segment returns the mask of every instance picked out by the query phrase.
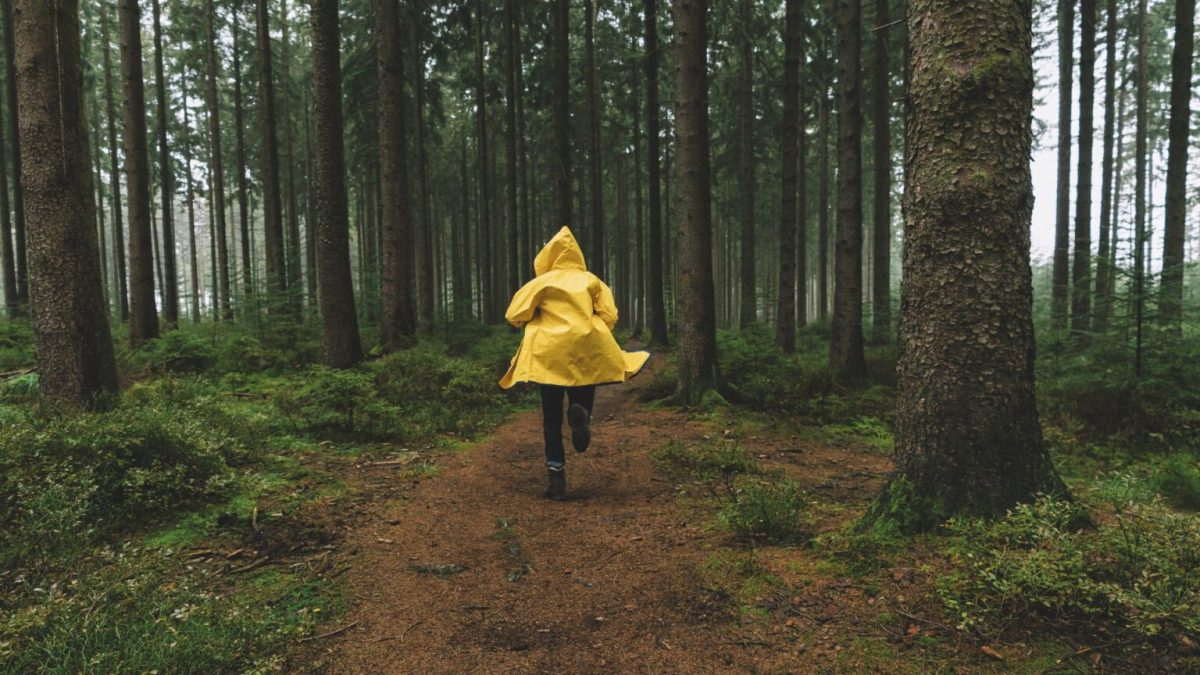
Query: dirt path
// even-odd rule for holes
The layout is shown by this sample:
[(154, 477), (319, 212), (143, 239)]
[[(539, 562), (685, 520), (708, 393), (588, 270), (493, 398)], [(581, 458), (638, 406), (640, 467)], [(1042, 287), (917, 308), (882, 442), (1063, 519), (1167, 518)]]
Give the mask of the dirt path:
[[(712, 431), (676, 412), (648, 409), (635, 402), (635, 385), (601, 387), (596, 401), (593, 448), (580, 456), (568, 448), (568, 501), (556, 504), (541, 497), (544, 481), (539, 412), (522, 413), (472, 449), (438, 455), (439, 475), (373, 499), (343, 545), (356, 553), (348, 579), (354, 605), (340, 623), (354, 627), (324, 641), (315, 657), (330, 673), (747, 672), (764, 668), (763, 651), (770, 652), (770, 667), (796, 672), (817, 669), (807, 642), (820, 622), (788, 629), (797, 639), (766, 651), (756, 636), (779, 627), (749, 626), (729, 598), (705, 589), (699, 571), (725, 538), (690, 516), (681, 504), (674, 484), (656, 473), (651, 454), (670, 439), (699, 440)], [(887, 460), (860, 456), (854, 469), (868, 478), (863, 490), (875, 490)], [(842, 456), (823, 459), (804, 456), (827, 469), (846, 459)], [(823, 471), (814, 466), (808, 481), (821, 485)], [(754, 452), (779, 452), (768, 443)]]

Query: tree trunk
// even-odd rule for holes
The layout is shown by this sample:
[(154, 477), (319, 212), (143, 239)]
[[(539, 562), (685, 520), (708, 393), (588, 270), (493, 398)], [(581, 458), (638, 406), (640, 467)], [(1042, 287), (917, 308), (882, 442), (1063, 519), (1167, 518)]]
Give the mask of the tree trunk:
[(418, 279), (418, 327), (421, 333), (428, 335), (433, 333), (435, 317), (435, 270), (433, 222), (431, 218), (424, 115), (425, 61), (422, 36), (425, 18), (422, 2), (414, 2), (412, 9), (413, 15), (409, 22), (409, 38), (411, 50), (410, 67), (414, 94), (413, 101), (416, 158), (417, 164), (417, 185), (420, 197), (417, 202), (420, 215), (416, 240), (419, 246), (417, 267)]
[(256, 24), (260, 98), (259, 105), (262, 140), (261, 152), (263, 191), (264, 233), (266, 256), (266, 284), (269, 311), (273, 314), (285, 314), (290, 311), (283, 295), (287, 290), (281, 198), (279, 157), (276, 128), (277, 118), (269, 28), (268, 0), (257, 0)]
[(416, 332), (416, 320), (412, 299), (414, 250), (409, 191), (404, 111), (405, 104), (403, 86), (405, 73), (403, 65), (398, 0), (375, 0), (379, 89), (379, 146), (381, 171), (382, 249), (382, 290), (381, 341), (385, 350), (394, 350), (405, 346)]
[[(90, 137), (92, 141), (94, 188), (96, 203), (99, 264), (102, 290), (106, 311), (109, 307), (109, 297), (106, 285), (108, 280), (106, 218), (104, 191), (100, 150), (102, 135), (100, 127), (100, 108), (94, 88), (91, 93), (90, 108), (87, 112), (90, 125)], [(0, 196), (0, 207), (4, 210), (3, 217), (6, 221), (8, 217), (7, 204), (7, 193)], [(0, 158), (0, 171), (5, 173), (6, 162)], [(11, 260), (12, 250), (11, 239), (8, 239), (7, 244)], [(7, 192), (6, 182), (0, 185), (0, 191)], [(0, 130), (4, 121), (0, 118)], [(90, 45), (83, 48), (90, 51)]]
[(551, 165), (553, 196), (553, 218), (552, 229), (571, 224), (571, 160), (569, 106), (569, 4), (568, 0), (552, 0), (552, 35), (550, 53), (552, 72), (552, 97), (553, 147), (550, 161)]
[(1175, 335), (1181, 335), (1182, 326), (1183, 274), (1184, 273), (1187, 205), (1186, 183), (1190, 126), (1190, 108), (1195, 22), (1195, 0), (1175, 0), (1175, 41), (1172, 57), (1172, 77), (1166, 186), (1163, 261), (1159, 307), (1159, 321)]
[(757, 321), (755, 190), (756, 186), (755, 174), (754, 103), (753, 92), (754, 24), (754, 0), (742, 0), (740, 4), (741, 16), (741, 33), (738, 39), (740, 69), (738, 81), (739, 160), (738, 195), (741, 225), (740, 240), (740, 308), (739, 325), (743, 328)]
[(1074, 5), (1077, 0), (1059, 0), (1058, 9), (1059, 104), (1058, 125), (1058, 165), (1055, 242), (1052, 267), (1052, 296), (1051, 313), (1053, 328), (1062, 329), (1067, 326), (1070, 285), (1069, 251), (1070, 241), (1070, 175), (1074, 50)]
[(821, 82), (821, 90), (818, 100), (818, 192), (818, 277), (817, 281), (818, 299), (818, 318), (823, 321), (828, 317), (829, 247), (830, 178), (829, 153), (830, 139), (829, 118), (828, 71)]
[(318, 281), (323, 341), (326, 363), (333, 368), (348, 368), (360, 361), (362, 356), (350, 266), (345, 161), (344, 155), (340, 55), (340, 32), (337, 0), (313, 0), (311, 4), (314, 108), (314, 124), (316, 143), (314, 183), (318, 239)]
[(780, 218), (778, 248), (779, 278), (776, 319), (776, 342), (785, 353), (792, 353), (795, 349), (796, 316), (795, 301), (795, 262), (798, 144), (801, 20), (800, 0), (786, 0), (785, 7), (783, 97), (783, 113), (780, 136), (782, 165), (781, 169)]
[(807, 40), (802, 31), (800, 43), (800, 73), (798, 95), (798, 115), (797, 152), (798, 156), (797, 179), (797, 228), (795, 252), (796, 301), (796, 324), (801, 327), (807, 325), (808, 315), (808, 242), (807, 183), (806, 176), (807, 156), (807, 103), (806, 99), (807, 75), (806, 60)]
[(517, 146), (518, 131), (517, 127), (516, 74), (519, 44), (516, 35), (515, 0), (505, 0), (504, 9), (505, 33), (506, 138), (506, 201), (508, 220), (508, 253), (512, 263), (508, 268), (507, 290), (511, 293), (516, 291), (520, 284), (518, 260), (519, 219), (518, 204), (518, 188), (519, 178)]
[(292, 310), (298, 317), (302, 309), (304, 285), (301, 260), (302, 242), (300, 232), (300, 214), (295, 177), (295, 165), (293, 107), (291, 92), (292, 88), (288, 4), (288, 0), (280, 0), (281, 46), (281, 99), (284, 127), (285, 158), (284, 179), (287, 207), (287, 225), (289, 245), (286, 252), (287, 283)]
[(159, 0), (152, 0), (155, 49), (155, 59), (160, 173), (162, 246), (161, 253), (163, 272), (163, 318), (168, 329), (177, 328), (179, 317), (178, 280), (173, 212), (174, 192), (173, 174), (167, 133), (170, 116), (166, 88), (162, 48), (161, 9)]
[[(0, 239), (0, 267), (4, 289), (4, 301), (7, 318), (12, 319), (19, 317), (21, 304), (18, 295), (15, 255), (13, 240), (13, 227), (9, 203), (8, 182), (8, 155), (3, 131), (0, 131)], [(6, 129), (2, 109), (0, 109), (0, 130)], [(14, 180), (21, 170), (19, 165), (14, 168)], [(100, 253), (103, 259), (104, 251), (102, 245)]]
[(707, 3), (703, 0), (676, 0), (673, 6), (675, 26), (674, 70), (677, 167), (680, 212), (677, 294), (678, 316), (678, 377), (677, 402), (686, 405), (696, 405), (707, 391), (717, 385), (714, 287), (713, 282), (708, 102), (706, 47)]
[(16, 0), (8, 18), (18, 22), (5, 30), (14, 34), (9, 63), (17, 62), (16, 101), (22, 120), (18, 141), (26, 151), (20, 164), (21, 180), (28, 200), (23, 204), (35, 226), (29, 232), (30, 289), (35, 310), (32, 316), (41, 400), (47, 406), (103, 407), (116, 401), (117, 377), (113, 346), (104, 304), (97, 243), (94, 230), (95, 208), (89, 167), (88, 138), (83, 113), (79, 7), (77, 1)]
[[(28, 257), (26, 235), (26, 210), (24, 206), (23, 178), (21, 174), (23, 151), (19, 127), (19, 113), (14, 32), (13, 0), (4, 0), (1, 4), (4, 14), (4, 36), (7, 68), (6, 75), (6, 96), (9, 110), (8, 129), (13, 164), (12, 181), (12, 193), (13, 223), (15, 238), (15, 265), (17, 300), (21, 312), (27, 311), (30, 299), (28, 284)], [(107, 12), (103, 12), (105, 31), (107, 35)], [(108, 43), (106, 38), (106, 59)]]
[(862, 133), (860, 67), (862, 16), (861, 3), (857, 0), (837, 0), (837, 91), (838, 111), (837, 136), (838, 150), (836, 232), (834, 267), (835, 281), (830, 350), (830, 365), (835, 377), (844, 383), (854, 383), (863, 380), (866, 375), (862, 325), (862, 194), (861, 147)]
[(199, 265), (196, 232), (195, 211), (194, 205), (195, 199), (195, 190), (192, 172), (192, 147), (191, 142), (192, 134), (190, 112), (188, 84), (190, 76), (185, 65), (181, 80), (183, 89), (184, 135), (184, 159), (187, 209), (188, 217), (191, 290), (191, 318), (193, 322), (199, 322), (201, 318), (200, 305)]
[(496, 273), (498, 252), (494, 247), (491, 217), (491, 202), (492, 198), (489, 167), (488, 126), (486, 101), (484, 61), (484, 20), (481, 0), (474, 0), (475, 94), (477, 146), (477, 170), (479, 193), (478, 205), (480, 252), (478, 259), (483, 294), (481, 298), (484, 321), (493, 324), (501, 319), (495, 298), (498, 279)]
[(584, 6), (585, 18), (585, 57), (584, 70), (587, 99), (589, 162), (588, 166), (591, 252), (589, 250), (590, 267), (595, 274), (602, 276), (607, 275), (607, 262), (605, 248), (605, 226), (603, 204), (601, 161), (600, 97), (596, 69), (594, 30), (597, 8), (596, 0), (585, 0)]
[(1079, 118), (1077, 186), (1073, 269), (1071, 291), (1072, 306), (1071, 329), (1079, 333), (1089, 329), (1091, 316), (1091, 233), (1093, 126), (1096, 16), (1095, 0), (1081, 0), (1080, 13), (1081, 22), (1080, 45), (1080, 114)]
[[(120, 170), (116, 128), (116, 110), (113, 92), (114, 88), (112, 80), (111, 46), (108, 11), (101, 11), (101, 37), (104, 47), (105, 91), (107, 126), (110, 160), (110, 179), (112, 183), (113, 201), (113, 244), (115, 260), (113, 268), (116, 279), (115, 287), (119, 300), (119, 317), (122, 322), (129, 320), (129, 307), (125, 252), (124, 219), (121, 195)], [(9, 7), (9, 2), (3, 2), (4, 7)]]
[(219, 316), (227, 320), (233, 319), (230, 301), (230, 280), (226, 222), (225, 189), (218, 81), (220, 76), (219, 63), (216, 47), (215, 9), (214, 0), (208, 0), (206, 21), (208, 40), (207, 46), (209, 126), (210, 138), (210, 156), (213, 179), (211, 187), (214, 204), (215, 236), (217, 258), (214, 262), (217, 273), (217, 286), (214, 290), (219, 308)]
[[(634, 338), (640, 338), (643, 330), (646, 312), (646, 266), (643, 197), (642, 188), (643, 184), (641, 172), (642, 162), (642, 135), (639, 112), (640, 94), (640, 75), (636, 60), (631, 60), (632, 91), (630, 99), (633, 104), (629, 114), (633, 124), (632, 137), (634, 158), (633, 171), (635, 242), (634, 247), (636, 283), (633, 306), (628, 308), (634, 312), (633, 333)], [(631, 47), (631, 54), (636, 51), (636, 42)]]
[(664, 237), (662, 220), (660, 162), (659, 65), (660, 56), (657, 35), (657, 0), (644, 0), (645, 42), (646, 111), (648, 148), (647, 156), (649, 189), (647, 206), (649, 214), (648, 244), (648, 306), (652, 346), (665, 346), (669, 343), (664, 291)]
[(1139, 0), (1137, 19), (1138, 38), (1136, 71), (1137, 75), (1135, 150), (1135, 176), (1134, 297), (1136, 332), (1135, 363), (1135, 375), (1140, 376), (1142, 371), (1142, 348), (1145, 298), (1146, 205), (1146, 187), (1148, 154), (1147, 141), (1148, 83), (1147, 25), (1147, 0)]
[(890, 65), (888, 35), (890, 25), (889, 0), (876, 0), (876, 26), (874, 30), (873, 99), (872, 103), (873, 141), (873, 238), (872, 243), (873, 277), (872, 289), (873, 341), (879, 344), (889, 343), (891, 332), (891, 179), (892, 175), (890, 97)]
[(158, 336), (158, 325), (154, 283), (154, 265), (150, 210), (149, 168), (145, 108), (140, 13), (136, 0), (119, 0), (118, 8), (121, 51), (122, 86), (124, 96), (123, 109), (126, 182), (129, 192), (128, 208), (129, 215), (130, 315), (129, 339), (132, 347)]
[(1116, 0), (1106, 0), (1106, 55), (1103, 148), (1100, 217), (1100, 232), (1097, 256), (1095, 294), (1095, 304), (1091, 327), (1098, 332), (1107, 329), (1106, 303), (1105, 292), (1108, 285), (1108, 280), (1113, 271), (1109, 264), (1110, 235), (1115, 229), (1115, 211), (1113, 197), (1113, 173), (1114, 117), (1116, 80), (1117, 8)]
[[(911, 44), (910, 108), (906, 148), (904, 283), (902, 295), (895, 448), (895, 473), (866, 520), (887, 520), (904, 531), (933, 529), (951, 515), (997, 516), (1016, 503), (1065, 490), (1052, 465), (1039, 430), (1034, 387), (1034, 341), (1029, 236), (1033, 200), (1030, 169), (1032, 94), (1033, 90), (1031, 10), (1027, 0), (996, 0), (963, 12), (955, 0), (911, 0), (907, 13)], [(954, 64), (977, 64), (969, 69)]]
[(237, 193), (242, 262), (243, 291), (247, 301), (253, 296), (254, 288), (251, 259), (248, 187), (246, 171), (245, 126), (242, 92), (241, 41), (241, 21), (240, 14), (242, 6), (241, 0), (235, 0), (231, 25), (233, 37), (232, 51), (233, 57), (234, 101), (237, 180)]

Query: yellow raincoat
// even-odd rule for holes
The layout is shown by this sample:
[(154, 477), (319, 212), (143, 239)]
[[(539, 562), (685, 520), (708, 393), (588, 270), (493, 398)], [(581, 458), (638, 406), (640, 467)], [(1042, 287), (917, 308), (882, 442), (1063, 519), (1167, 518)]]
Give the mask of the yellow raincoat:
[(508, 371), (500, 381), (500, 386), (507, 389), (520, 382), (565, 386), (579, 386), (623, 382), (641, 369), (649, 358), (649, 352), (626, 353), (622, 350), (611, 333), (618, 316), (612, 292), (598, 277), (587, 271), (582, 251), (568, 227), (563, 227), (544, 247), (534, 260), (535, 277), (515, 294), (506, 313), (506, 320), (516, 328), (525, 327), (523, 339)]

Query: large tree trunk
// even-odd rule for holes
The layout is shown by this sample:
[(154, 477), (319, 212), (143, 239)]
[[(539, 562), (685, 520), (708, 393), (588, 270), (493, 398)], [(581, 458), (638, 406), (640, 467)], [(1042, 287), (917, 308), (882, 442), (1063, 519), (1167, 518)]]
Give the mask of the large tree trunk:
[(837, 128), (838, 162), (837, 181), (836, 233), (834, 265), (835, 283), (831, 329), (830, 364), (836, 378), (845, 383), (855, 383), (865, 378), (866, 373), (862, 326), (862, 228), (861, 95), (860, 70), (862, 13), (860, 0), (837, 0), (837, 82), (838, 119)]
[(1070, 286), (1070, 175), (1074, 50), (1074, 7), (1076, 0), (1058, 0), (1058, 57), (1059, 61), (1058, 164), (1055, 241), (1052, 266), (1051, 318), (1054, 328), (1061, 329), (1067, 327)]
[(1108, 263), (1111, 234), (1115, 234), (1115, 211), (1113, 197), (1113, 175), (1114, 117), (1116, 80), (1117, 8), (1116, 0), (1106, 0), (1106, 55), (1103, 148), (1100, 216), (1100, 232), (1097, 255), (1094, 311), (1092, 321), (1093, 331), (1101, 331), (1107, 328), (1107, 302), (1105, 294), (1109, 277), (1114, 272)]
[(1166, 186), (1163, 261), (1159, 307), (1159, 316), (1161, 323), (1176, 335), (1181, 334), (1182, 324), (1183, 277), (1187, 203), (1186, 185), (1190, 123), (1190, 108), (1195, 22), (1195, 0), (1175, 0), (1175, 41), (1172, 58), (1172, 77)]
[(101, 408), (115, 400), (117, 376), (112, 340), (104, 306), (97, 242), (94, 231), (95, 206), (89, 169), (88, 137), (83, 115), (79, 8), (76, 1), (15, 0), (12, 61), (17, 61), (16, 104), (21, 120), (19, 141), (25, 150), (19, 170), (27, 199), (24, 205), (31, 223), (29, 243), (33, 321), (40, 394), (44, 404)]
[(1034, 388), (1034, 343), (1029, 235), (1033, 201), (1030, 166), (1033, 77), (1030, 3), (1026, 0), (995, 0), (962, 12), (957, 0), (911, 0), (907, 13), (911, 44), (910, 112), (906, 132), (905, 237), (895, 447), (896, 474), (866, 518), (891, 520), (904, 531), (936, 528), (950, 515), (996, 516), (1016, 503), (1063, 491), (1039, 431)]
[(382, 291), (381, 340), (384, 349), (393, 350), (404, 347), (416, 330), (416, 319), (412, 299), (414, 250), (407, 162), (407, 144), (405, 132), (403, 80), (405, 75), (403, 64), (398, 0), (375, 0), (379, 89), (379, 146), (381, 171), (382, 261)]
[(170, 116), (166, 88), (162, 45), (161, 10), (159, 0), (152, 0), (154, 30), (158, 133), (160, 171), (162, 247), (161, 256), (163, 271), (163, 319), (168, 328), (177, 328), (179, 317), (178, 280), (173, 212), (174, 188), (172, 165), (167, 135)]
[(1082, 332), (1090, 328), (1091, 310), (1091, 233), (1093, 126), (1096, 17), (1095, 0), (1081, 0), (1080, 67), (1080, 103), (1076, 208), (1073, 268), (1071, 291), (1072, 308), (1071, 327), (1073, 331)]
[(217, 285), (215, 289), (220, 317), (229, 320), (233, 318), (230, 302), (230, 280), (226, 222), (225, 189), (218, 81), (220, 74), (216, 46), (215, 9), (214, 0), (208, 0), (207, 13), (207, 74), (210, 145), (210, 157), (213, 177), (212, 192), (215, 226), (215, 240), (217, 260), (213, 261), (217, 275)]
[[(14, 33), (13, 0), (4, 0), (0, 5), (3, 9), (4, 35), (6, 58), (6, 95), (10, 116), (8, 120), (8, 131), (13, 164), (12, 181), (12, 205), (14, 217), (13, 221), (15, 238), (15, 265), (17, 300), (21, 312), (25, 311), (30, 300), (28, 284), (28, 259), (26, 233), (26, 210), (24, 206), (23, 178), (21, 174), (23, 151), (19, 127), (19, 113)], [(104, 31), (107, 36), (107, 12), (103, 12)], [(105, 37), (105, 51), (107, 59), (108, 41)]]
[(644, 0), (645, 42), (646, 111), (648, 147), (647, 157), (649, 190), (647, 207), (649, 213), (648, 244), (648, 306), (652, 346), (666, 346), (668, 342), (668, 331), (664, 292), (664, 257), (661, 194), (659, 84), (659, 64), (660, 56), (657, 35), (657, 0)]
[(242, 96), (241, 40), (241, 23), (240, 13), (242, 5), (241, 0), (237, 0), (234, 5), (231, 25), (233, 36), (232, 52), (233, 56), (234, 102), (237, 180), (237, 194), (242, 262), (243, 292), (248, 301), (253, 296), (254, 290), (251, 258), (248, 186), (246, 170), (245, 133), (245, 123)]
[(316, 143), (314, 183), (318, 240), (318, 281), (324, 352), (327, 365), (337, 368), (348, 368), (357, 363), (362, 355), (351, 275), (348, 234), (348, 215), (343, 132), (338, 0), (313, 0), (311, 4), (314, 108), (314, 124)]
[(755, 322), (757, 318), (755, 191), (755, 162), (753, 66), (754, 50), (754, 0), (741, 0), (741, 34), (739, 38), (739, 62), (740, 71), (738, 85), (739, 155), (739, 207), (741, 224), (740, 249), (740, 307), (739, 326), (745, 327)]
[(890, 341), (891, 321), (891, 187), (892, 167), (891, 163), (890, 66), (888, 35), (890, 25), (889, 0), (876, 0), (876, 26), (874, 30), (874, 46), (872, 118), (873, 128), (873, 233), (872, 246), (873, 276), (872, 291), (873, 339), (876, 343), (885, 344)]
[(553, 202), (553, 220), (551, 230), (571, 224), (571, 158), (569, 108), (569, 0), (552, 0), (552, 32), (550, 50), (552, 74), (552, 100), (553, 142), (550, 160)]
[(714, 287), (713, 283), (707, 65), (706, 46), (707, 4), (705, 0), (677, 0), (674, 4), (675, 37), (674, 64), (677, 181), (680, 211), (677, 293), (678, 319), (678, 378), (677, 401), (687, 406), (698, 403), (706, 391), (717, 385)]
[(150, 210), (149, 168), (145, 107), (140, 14), (136, 0), (120, 0), (118, 6), (121, 55), (126, 183), (129, 191), (128, 201), (129, 217), (130, 315), (129, 340), (133, 347), (158, 336), (158, 325), (154, 283), (154, 265)]
[(597, 80), (595, 57), (594, 30), (597, 8), (596, 0), (585, 0), (585, 56), (584, 71), (587, 100), (589, 161), (588, 167), (591, 251), (589, 251), (590, 267), (596, 274), (603, 276), (607, 273), (607, 262), (605, 248), (605, 229), (602, 186), (600, 113), (601, 101)]
[(287, 314), (290, 310), (283, 296), (287, 289), (281, 197), (279, 157), (276, 126), (277, 122), (275, 92), (270, 42), (268, 0), (257, 0), (256, 24), (260, 98), (259, 102), (260, 128), (262, 137), (261, 152), (263, 191), (264, 233), (266, 256), (266, 283), (269, 311), (274, 314)]
[(779, 238), (778, 243), (779, 278), (776, 320), (776, 342), (786, 354), (795, 351), (796, 316), (795, 303), (795, 259), (798, 143), (801, 18), (800, 0), (787, 0), (785, 7), (783, 95), (783, 112), (780, 137), (781, 177)]

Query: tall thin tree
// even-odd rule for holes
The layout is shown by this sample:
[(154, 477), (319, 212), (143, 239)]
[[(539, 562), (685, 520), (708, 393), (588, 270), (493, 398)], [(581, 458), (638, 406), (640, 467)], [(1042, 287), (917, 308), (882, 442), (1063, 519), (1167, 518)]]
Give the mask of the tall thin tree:
[(208, 0), (206, 16), (207, 32), (207, 94), (210, 143), (210, 163), (212, 174), (213, 215), (215, 223), (214, 233), (217, 259), (213, 261), (217, 275), (217, 286), (214, 290), (219, 308), (219, 316), (228, 320), (233, 318), (230, 300), (230, 271), (226, 217), (224, 168), (220, 114), (221, 101), (218, 83), (220, 76), (220, 62), (217, 48), (216, 11), (214, 0)]
[(130, 318), (129, 341), (135, 347), (158, 336), (158, 324), (154, 277), (154, 265), (150, 207), (149, 163), (145, 106), (140, 11), (136, 0), (119, 0), (118, 7), (122, 81), (126, 183), (128, 188)]
[(1116, 57), (1118, 16), (1116, 0), (1106, 0), (1106, 43), (1104, 117), (1101, 180), (1100, 229), (1096, 265), (1095, 299), (1092, 328), (1097, 332), (1107, 328), (1107, 307), (1106, 292), (1109, 277), (1114, 271), (1109, 264), (1109, 251), (1115, 228), (1115, 212), (1113, 196), (1113, 164), (1114, 128), (1117, 62)]
[(1162, 324), (1178, 336), (1182, 330), (1183, 274), (1186, 233), (1188, 148), (1190, 133), (1190, 100), (1192, 96), (1192, 71), (1194, 54), (1195, 0), (1175, 0), (1175, 40), (1172, 57), (1172, 77), (1166, 186), (1163, 257), (1159, 309), (1159, 318)]
[(256, 0), (256, 35), (259, 78), (259, 114), (260, 118), (263, 207), (264, 223), (264, 242), (266, 253), (266, 287), (270, 312), (279, 315), (290, 311), (283, 297), (287, 287), (282, 208), (280, 189), (280, 166), (277, 129), (277, 113), (270, 36), (268, 0)]
[(596, 52), (594, 32), (597, 8), (596, 0), (584, 0), (585, 22), (585, 45), (584, 74), (587, 103), (588, 163), (587, 167), (589, 220), (591, 249), (589, 253), (590, 267), (596, 274), (605, 275), (607, 268), (602, 179), (600, 111), (602, 105), (597, 80)]
[(713, 280), (708, 102), (707, 49), (707, 0), (677, 0), (673, 5), (675, 33), (674, 61), (676, 164), (680, 211), (677, 292), (679, 334), (677, 351), (678, 375), (677, 401), (689, 405), (698, 403), (706, 391), (717, 386), (715, 298)]
[(12, 179), (12, 201), (15, 244), (17, 301), (23, 310), (29, 303), (26, 210), (24, 206), (23, 178), (21, 174), (23, 151), (19, 127), (19, 113), (14, 31), (13, 0), (3, 0), (0, 4), (3, 12), (4, 34), (4, 46), (6, 57), (6, 71), (5, 94), (10, 114), (7, 120), (10, 149), (13, 164)]
[(1066, 328), (1068, 319), (1070, 284), (1070, 165), (1071, 154), (1074, 50), (1074, 7), (1076, 0), (1058, 0), (1058, 45), (1059, 85), (1057, 183), (1055, 242), (1053, 251), (1051, 309), (1052, 324), (1057, 329)]
[[(113, 241), (114, 257), (113, 272), (115, 276), (114, 289), (118, 295), (118, 316), (122, 322), (129, 320), (129, 309), (125, 251), (124, 218), (121, 194), (119, 153), (117, 144), (116, 111), (114, 92), (108, 5), (100, 10), (101, 40), (103, 44), (103, 60), (105, 87), (105, 100), (109, 154), (113, 212)], [(4, 6), (8, 7), (8, 2), (3, 2)]]
[(1080, 0), (1080, 19), (1081, 23), (1079, 71), (1080, 89), (1076, 208), (1072, 282), (1071, 287), (1071, 327), (1073, 331), (1087, 331), (1091, 322), (1091, 265), (1092, 261), (1091, 238), (1093, 126), (1096, 32), (1096, 0)]
[(740, 305), (739, 326), (745, 327), (755, 322), (757, 318), (756, 243), (755, 201), (756, 197), (755, 154), (754, 69), (754, 0), (740, 0), (740, 32), (738, 36), (739, 64), (738, 93), (738, 133), (739, 173), (738, 177), (740, 233)]
[(174, 202), (174, 184), (171, 157), (168, 142), (168, 128), (171, 115), (167, 93), (163, 54), (160, 0), (152, 0), (154, 34), (159, 157), (159, 177), (161, 196), (162, 259), (163, 277), (162, 291), (163, 301), (163, 319), (168, 328), (177, 327), (179, 319), (178, 276), (173, 212)]
[(839, 380), (850, 383), (862, 380), (866, 373), (862, 326), (862, 251), (863, 247), (861, 189), (861, 85), (859, 75), (861, 48), (862, 10), (860, 0), (835, 0), (838, 27), (837, 34), (837, 97), (838, 107), (837, 130), (837, 151), (838, 155), (836, 225), (834, 268), (835, 282), (830, 347), (830, 366)]
[(1134, 279), (1135, 360), (1134, 367), (1135, 375), (1141, 376), (1142, 371), (1144, 315), (1145, 310), (1146, 246), (1147, 242), (1146, 225), (1147, 212), (1146, 201), (1146, 191), (1148, 152), (1148, 103), (1149, 77), (1147, 23), (1147, 0), (1139, 0), (1136, 18), (1137, 33), (1135, 150)]
[(247, 298), (253, 297), (254, 283), (251, 259), (251, 246), (249, 205), (245, 142), (245, 127), (242, 82), (241, 49), (241, 18), (242, 0), (236, 0), (233, 7), (233, 14), (231, 22), (232, 38), (232, 60), (234, 87), (235, 160), (237, 173), (236, 180), (242, 263), (242, 291)]
[(351, 274), (348, 235), (349, 231), (343, 129), (340, 53), (340, 31), (337, 0), (312, 0), (311, 8), (314, 126), (316, 142), (314, 186), (318, 239), (318, 283), (324, 352), (327, 364), (336, 368), (348, 368), (360, 361), (362, 356)]
[(874, 59), (872, 75), (872, 103), (873, 151), (872, 160), (873, 182), (872, 213), (873, 234), (872, 243), (872, 339), (878, 343), (888, 343), (891, 332), (891, 197), (892, 173), (891, 148), (891, 117), (889, 31), (891, 24), (889, 8), (890, 0), (875, 0), (876, 24), (874, 31)]
[(781, 177), (778, 243), (779, 280), (776, 317), (776, 342), (785, 353), (792, 353), (795, 349), (796, 314), (795, 309), (795, 262), (798, 143), (801, 18), (801, 0), (787, 0), (785, 4), (783, 93), (783, 112), (780, 137)]
[(668, 339), (668, 332), (664, 288), (664, 265), (660, 151), (661, 139), (661, 126), (659, 92), (659, 52), (657, 18), (657, 0), (644, 0), (644, 24), (645, 28), (644, 53), (646, 88), (646, 113), (648, 192), (647, 202), (648, 214), (648, 245), (647, 282), (649, 318), (652, 345), (666, 346)]
[(571, 160), (569, 106), (570, 87), (569, 82), (569, 0), (552, 0), (551, 8), (552, 18), (550, 54), (552, 74), (552, 120), (553, 142), (550, 162), (553, 202), (551, 230), (570, 224), (572, 204), (571, 189)]

